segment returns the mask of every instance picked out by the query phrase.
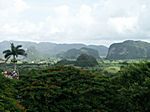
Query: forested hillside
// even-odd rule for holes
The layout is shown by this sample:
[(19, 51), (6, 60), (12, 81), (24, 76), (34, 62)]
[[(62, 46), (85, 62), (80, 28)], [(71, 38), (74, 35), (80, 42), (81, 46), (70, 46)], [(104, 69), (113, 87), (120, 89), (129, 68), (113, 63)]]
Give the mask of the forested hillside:
[(77, 44), (59, 44), (48, 42), (40, 42), (40, 43), (24, 41), (3, 41), (1, 42), (0, 43), (0, 55), (1, 59), (3, 57), (2, 52), (9, 47), (10, 43), (14, 43), (14, 44), (18, 45), (18, 44), (23, 46), (26, 51), (27, 51), (28, 55), (27, 59), (30, 60), (34, 61), (38, 59), (45, 59), (51, 57), (56, 57), (56, 55), (63, 53), (71, 49), (80, 49), (84, 47), (86, 49), (92, 49), (97, 51), (98, 53), (98, 58), (99, 56), (106, 57), (108, 50), (108, 48), (104, 46), (94, 45)]
[(35, 69), (29, 70), (29, 68), (23, 69), (19, 81), (12, 79), (7, 79), (0, 75), (0, 88), (1, 86), (0, 95), (0, 111), (20, 112), (80, 112), (150, 112), (150, 96), (149, 98), (150, 90), (150, 63), (145, 62), (138, 64), (132, 64), (122, 67), (120, 71), (114, 74), (110, 75), (106, 73), (90, 71), (90, 70), (81, 69), (68, 66), (69, 67), (61, 66), (56, 66), (47, 68), (39, 69)]
[(100, 56), (98, 51), (90, 48), (82, 47), (84, 48), (78, 49), (71, 49), (63, 53), (58, 54), (58, 57), (65, 59), (77, 59), (81, 54), (85, 54), (90, 55), (97, 59), (100, 59)]
[(121, 43), (115, 43), (110, 46), (109, 49), (107, 56), (107, 59), (112, 59), (110, 60), (117, 59), (145, 59), (150, 58), (150, 43), (145, 42), (141, 41), (137, 41), (127, 40), (129, 41), (125, 41)]

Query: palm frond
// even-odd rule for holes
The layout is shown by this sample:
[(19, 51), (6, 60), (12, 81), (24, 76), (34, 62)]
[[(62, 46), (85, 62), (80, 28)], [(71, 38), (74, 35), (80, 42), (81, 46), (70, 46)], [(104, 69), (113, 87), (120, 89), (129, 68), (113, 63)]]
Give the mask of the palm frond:
[(16, 48), (17, 49), (21, 48), (23, 46), (21, 45), (17, 45)]
[(25, 50), (23, 49), (18, 49), (17, 52), (25, 52)]
[(18, 53), (17, 57), (19, 55), (23, 56), (27, 56), (28, 55), (24, 52), (18, 52), (17, 55)]
[(3, 51), (3, 54), (10, 53), (12, 51), (10, 50), (7, 50)]
[(5, 63), (8, 61), (11, 56), (11, 55), (7, 57), (5, 61)]
[(3, 56), (6, 58), (7, 58), (12, 55), (12, 52), (8, 53), (7, 53)]
[(24, 49), (18, 49), (17, 51), (17, 55), (27, 56), (26, 55), (28, 54), (26, 54)]
[(15, 45), (12, 43), (11, 44), (11, 49), (10, 50), (6, 50), (2, 52), (5, 54), (4, 57), (7, 58), (12, 55), (16, 57), (18, 57), (18, 55), (27, 56), (27, 55), (24, 49), (21, 49), (22, 45), (13, 46)]

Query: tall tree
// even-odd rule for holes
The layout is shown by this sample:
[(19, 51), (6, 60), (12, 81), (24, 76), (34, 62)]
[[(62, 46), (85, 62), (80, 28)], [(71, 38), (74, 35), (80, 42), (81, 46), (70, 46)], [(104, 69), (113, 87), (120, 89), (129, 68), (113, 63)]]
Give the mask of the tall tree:
[(14, 64), (14, 69), (16, 72), (16, 67), (17, 59), (18, 55), (25, 56), (27, 55), (24, 49), (21, 49), (22, 45), (13, 46), (15, 45), (12, 43), (11, 44), (10, 48), (11, 46), (11, 48), (7, 50), (3, 51), (4, 56), (6, 60), (6, 61), (12, 57), (11, 63), (12, 61)]

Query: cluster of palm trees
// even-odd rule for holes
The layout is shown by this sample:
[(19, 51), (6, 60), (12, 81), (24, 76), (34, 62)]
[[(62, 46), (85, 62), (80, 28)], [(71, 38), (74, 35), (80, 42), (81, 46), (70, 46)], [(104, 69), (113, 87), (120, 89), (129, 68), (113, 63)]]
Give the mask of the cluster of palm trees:
[(14, 71), (16, 71), (17, 70), (16, 65), (17, 61), (17, 57), (20, 55), (23, 56), (27, 56), (27, 55), (24, 49), (20, 48), (23, 46), (21, 45), (19, 45), (15, 46), (12, 42), (10, 48), (10, 49), (3, 51), (4, 56), (6, 60), (5, 59), (5, 64), (10, 58), (12, 63), (13, 63), (14, 67)]

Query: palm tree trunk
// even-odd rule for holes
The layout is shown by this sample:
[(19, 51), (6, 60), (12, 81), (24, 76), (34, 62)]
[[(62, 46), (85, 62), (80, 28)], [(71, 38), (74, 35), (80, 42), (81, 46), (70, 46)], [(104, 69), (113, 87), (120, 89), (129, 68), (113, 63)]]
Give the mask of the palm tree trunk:
[(5, 65), (4, 64), (5, 68), (5, 71), (7, 71), (7, 61), (9, 60), (10, 56), (7, 58), (6, 59), (4, 63)]
[(14, 71), (16, 71), (16, 59), (14, 55), (13, 57), (13, 61), (14, 67)]
[(16, 71), (16, 62), (14, 62), (14, 71)]

